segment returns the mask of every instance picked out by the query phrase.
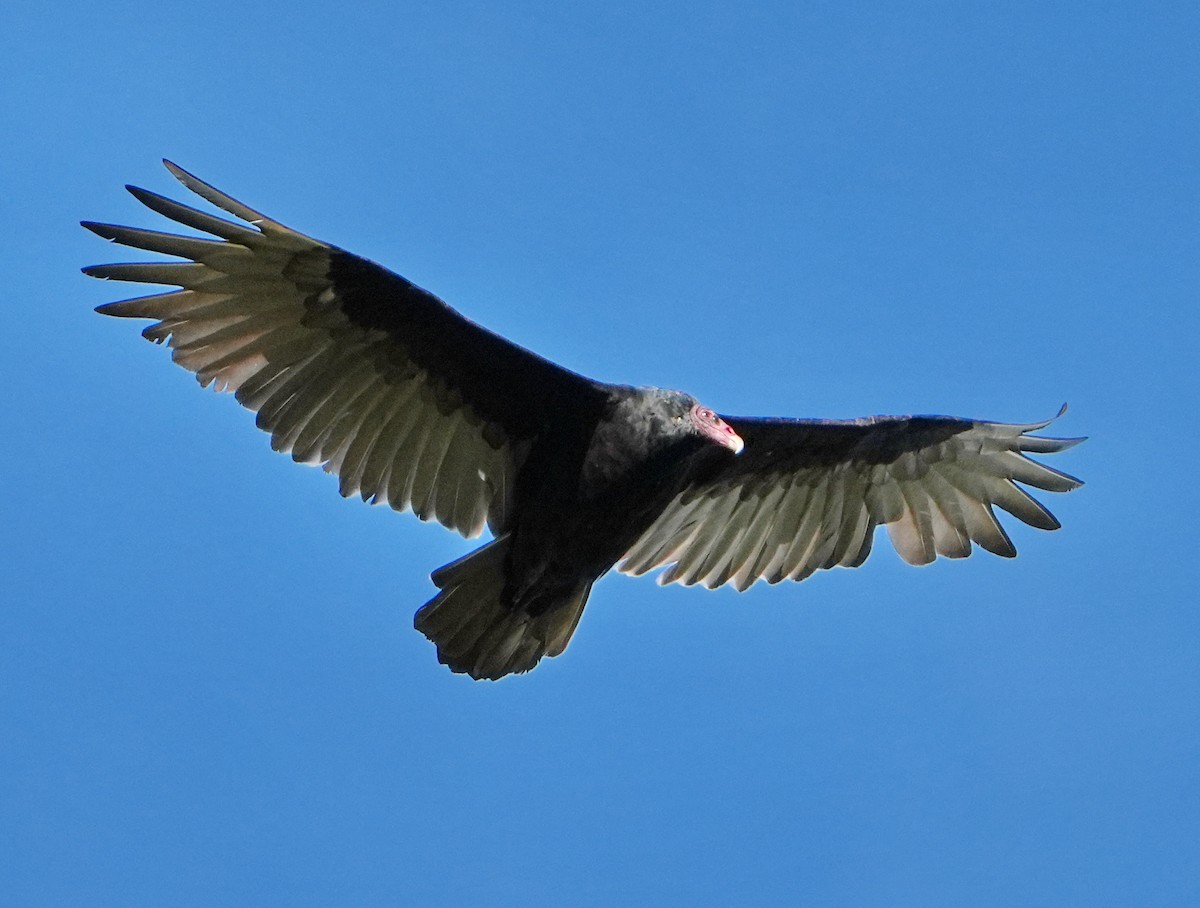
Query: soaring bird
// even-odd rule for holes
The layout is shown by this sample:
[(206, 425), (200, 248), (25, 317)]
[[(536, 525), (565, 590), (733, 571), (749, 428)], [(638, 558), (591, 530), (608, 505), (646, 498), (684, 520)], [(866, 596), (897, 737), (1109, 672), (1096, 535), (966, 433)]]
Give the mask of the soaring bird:
[(603, 383), (569, 371), (466, 319), (435, 296), (384, 267), (283, 226), (165, 160), (166, 168), (188, 189), (237, 220), (225, 219), (134, 186), (126, 187), (143, 205), (206, 238), (84, 221), (82, 225), (107, 240), (184, 260), (85, 267), (92, 277), (180, 288), (98, 307), (104, 315), (153, 320), (142, 336), (170, 347), (174, 361), (196, 375), (201, 386), (233, 392), (278, 450), (338, 476), (340, 493), (430, 518), (470, 539), (490, 529), (491, 541), (431, 574), (439, 593), (416, 612), (415, 626), (436, 645), (439, 661), (476, 679), (498, 679), (564, 652), (596, 580), (613, 567), (636, 576), (661, 568), (659, 582), (747, 588), (756, 581), (802, 580), (818, 569), (862, 565), (882, 524), (901, 557), (913, 564), (968, 556), (974, 545), (1008, 558), (1016, 551), (993, 511), (996, 506), (1037, 529), (1058, 529), (1058, 520), (1017, 484), (1064, 493), (1082, 482), (1025, 456), (1061, 452), (1084, 439), (1037, 436), (1050, 422), (1011, 424), (938, 416), (880, 416), (844, 421), (723, 416), (681, 391)]

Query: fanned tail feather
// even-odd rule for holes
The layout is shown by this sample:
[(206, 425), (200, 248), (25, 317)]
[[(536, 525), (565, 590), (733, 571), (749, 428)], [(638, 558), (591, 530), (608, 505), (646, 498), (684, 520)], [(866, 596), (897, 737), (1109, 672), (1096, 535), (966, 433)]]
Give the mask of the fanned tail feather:
[(439, 661), (457, 673), (465, 673), (476, 679), (496, 680), (509, 674), (530, 671), (544, 656), (555, 657), (564, 651), (578, 623), (591, 588), (591, 582), (582, 583), (549, 609), (533, 615), (504, 601), (506, 578), (505, 563), (509, 539), (503, 536), (434, 572), (431, 578), (441, 591), (415, 614), (414, 626), (437, 646)]

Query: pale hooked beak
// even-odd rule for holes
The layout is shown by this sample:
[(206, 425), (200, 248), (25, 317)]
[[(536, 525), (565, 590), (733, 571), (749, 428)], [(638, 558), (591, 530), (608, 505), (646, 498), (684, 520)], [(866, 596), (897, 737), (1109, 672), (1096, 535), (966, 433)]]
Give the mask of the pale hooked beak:
[(722, 420), (720, 423), (719, 428), (722, 434), (722, 443), (732, 451), (736, 455), (741, 454), (745, 446), (742, 438), (726, 423)]

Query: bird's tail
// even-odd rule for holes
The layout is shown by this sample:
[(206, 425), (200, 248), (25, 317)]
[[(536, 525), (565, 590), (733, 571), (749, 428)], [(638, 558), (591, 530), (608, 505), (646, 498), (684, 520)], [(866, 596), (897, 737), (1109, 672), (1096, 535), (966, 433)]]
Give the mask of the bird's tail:
[(437, 646), (439, 660), (456, 673), (468, 673), (472, 678), (493, 680), (532, 669), (543, 656), (554, 657), (562, 653), (575, 629), (591, 589), (590, 580), (569, 591), (552, 607), (533, 615), (504, 601), (506, 578), (505, 564), (509, 538), (501, 537), (432, 573), (432, 579), (441, 591), (415, 614), (414, 626)]

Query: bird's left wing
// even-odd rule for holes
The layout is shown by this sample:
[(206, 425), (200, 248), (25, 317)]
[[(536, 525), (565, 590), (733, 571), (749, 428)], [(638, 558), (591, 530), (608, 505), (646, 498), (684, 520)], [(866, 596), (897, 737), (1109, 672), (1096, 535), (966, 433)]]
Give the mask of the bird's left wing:
[(618, 569), (635, 575), (666, 566), (659, 582), (701, 583), (712, 589), (732, 581), (740, 591), (761, 578), (773, 583), (785, 579), (802, 580), (818, 569), (860, 565), (870, 552), (875, 527), (886, 524), (893, 545), (907, 562), (923, 565), (941, 555), (954, 558), (969, 556), (973, 542), (994, 553), (1011, 558), (1017, 552), (993, 512), (995, 505), (1035, 528), (1058, 529), (1059, 522), (1016, 483), (1056, 492), (1072, 490), (1082, 482), (1028, 458), (1027, 453), (1057, 453), (1083, 440), (1033, 436), (1050, 422), (1020, 425), (931, 416), (879, 417), (849, 421), (724, 418), (745, 441), (745, 452), (697, 475), (632, 547)]
[(515, 477), (537, 433), (564, 414), (584, 411), (600, 397), (597, 384), (554, 364), (467, 320), (433, 295), (376, 264), (299, 233), (259, 213), (166, 161), (168, 169), (190, 190), (240, 220), (229, 221), (135, 187), (127, 187), (139, 201), (175, 222), (216, 238), (193, 237), (92, 222), (83, 225), (104, 238), (129, 246), (181, 258), (186, 261), (92, 266), (84, 272), (99, 278), (176, 286), (179, 290), (100, 306), (101, 314), (156, 320), (142, 333), (150, 340), (169, 343), (175, 361), (195, 374), (202, 385), (232, 391), (243, 405), (257, 413), (257, 425), (271, 434), (273, 447), (339, 476), (341, 493), (390, 504), (473, 537), (487, 524), (498, 534), (507, 526)]

